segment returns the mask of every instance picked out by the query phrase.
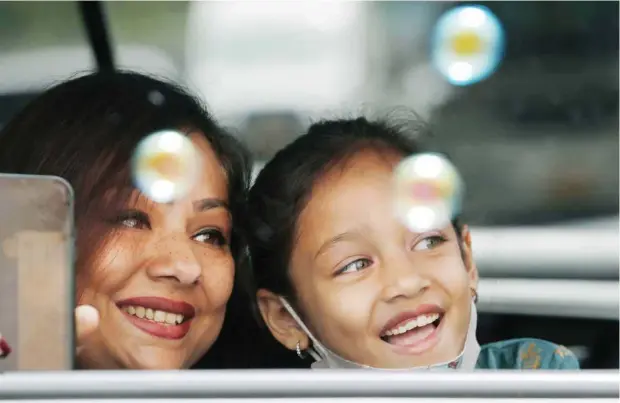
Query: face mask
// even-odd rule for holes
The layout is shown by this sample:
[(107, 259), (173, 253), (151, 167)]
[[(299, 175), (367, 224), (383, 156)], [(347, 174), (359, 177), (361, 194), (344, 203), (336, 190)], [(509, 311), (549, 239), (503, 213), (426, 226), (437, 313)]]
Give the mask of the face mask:
[[(476, 339), (477, 317), (476, 307), (472, 299), (471, 308), (470, 321), (464, 347), (461, 353), (451, 361), (426, 366), (398, 369), (396, 370), (430, 370), (434, 371), (445, 370), (457, 370), (470, 371), (474, 369), (480, 352), (480, 347)], [(315, 338), (291, 306), (284, 298), (280, 297), (282, 303), (289, 313), (312, 341), (313, 345), (307, 352), (317, 361), (310, 366), (314, 369), (338, 368), (343, 369), (370, 369), (391, 370), (389, 369), (375, 368), (350, 361), (343, 358), (327, 348)]]

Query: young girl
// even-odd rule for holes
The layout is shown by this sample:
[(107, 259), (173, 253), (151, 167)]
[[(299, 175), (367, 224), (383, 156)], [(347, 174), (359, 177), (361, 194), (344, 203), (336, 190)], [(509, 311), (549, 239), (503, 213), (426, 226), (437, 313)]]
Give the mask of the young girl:
[(279, 152), (263, 169), (250, 193), (249, 205), (252, 231), (250, 245), (258, 289), (257, 298), (261, 316), (275, 338), (302, 358), (309, 354), (315, 359), (314, 368), (449, 369), (578, 369), (578, 360), (566, 349), (543, 340), (516, 339), (479, 346), (476, 339), (476, 308), (478, 272), (472, 257), (470, 232), (456, 219), (449, 226), (424, 233), (412, 233), (393, 214), (392, 176), (394, 168), (403, 158), (420, 151), (408, 135), (386, 123), (360, 119), (328, 121), (312, 125), (307, 133)]

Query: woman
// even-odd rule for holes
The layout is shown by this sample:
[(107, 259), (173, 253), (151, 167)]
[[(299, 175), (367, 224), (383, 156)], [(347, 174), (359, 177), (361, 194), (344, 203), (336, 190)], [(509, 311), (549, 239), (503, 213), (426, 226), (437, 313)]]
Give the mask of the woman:
[(408, 137), (412, 134), (383, 122), (360, 119), (328, 121), (312, 125), (307, 133), (279, 152), (263, 169), (250, 192), (249, 211), (253, 223), (250, 246), (258, 289), (257, 297), (261, 315), (272, 334), (282, 344), (303, 358), (309, 352), (316, 361), (312, 368), (453, 369), (578, 369), (578, 362), (568, 350), (545, 341), (532, 339), (508, 340), (479, 347), (476, 338), (476, 308), (478, 272), (472, 257), (470, 231), (456, 219), (449, 226), (422, 233), (410, 232), (393, 214), (393, 169), (407, 156), (419, 152), (418, 145)]
[[(257, 334), (248, 318), (246, 302), (239, 290), (248, 276), (245, 267), (245, 245), (237, 226), (242, 219), (251, 166), (248, 156), (241, 144), (223, 130), (195, 99), (175, 85), (130, 72), (90, 74), (65, 82), (45, 92), (26, 107), (0, 132), (0, 172), (60, 176), (69, 181), (75, 192), (75, 216), (77, 232), (76, 284), (78, 345), (77, 366), (86, 369), (178, 369), (192, 367), (213, 346), (222, 329), (228, 305), (227, 335), (207, 357), (212, 359), (205, 366), (243, 367), (257, 365), (250, 353), (256, 349), (244, 349), (244, 334)], [(187, 134), (202, 157), (203, 169), (200, 178), (186, 196), (170, 204), (154, 204), (132, 186), (130, 160), (137, 145), (146, 135), (163, 130), (176, 130)]]

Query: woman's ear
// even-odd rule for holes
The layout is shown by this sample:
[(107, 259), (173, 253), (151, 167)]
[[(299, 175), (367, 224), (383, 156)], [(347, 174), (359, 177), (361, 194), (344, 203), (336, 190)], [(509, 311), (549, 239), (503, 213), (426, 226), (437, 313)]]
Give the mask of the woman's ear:
[(478, 287), (479, 275), (477, 267), (473, 258), (472, 247), (471, 234), (468, 226), (464, 225), (462, 229), (462, 249), (465, 266), (469, 276), (470, 288), (476, 291)]
[(257, 300), (260, 312), (263, 319), (272, 334), (282, 345), (291, 350), (295, 350), (299, 342), (299, 346), (302, 351), (308, 349), (310, 342), (308, 336), (300, 327), (284, 306), (278, 295), (264, 289), (257, 290)]

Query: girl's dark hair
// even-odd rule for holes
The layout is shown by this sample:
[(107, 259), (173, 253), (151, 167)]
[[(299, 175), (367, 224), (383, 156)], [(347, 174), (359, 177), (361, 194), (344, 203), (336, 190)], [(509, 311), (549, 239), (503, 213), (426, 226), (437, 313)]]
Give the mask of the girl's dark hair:
[[(277, 153), (273, 159), (263, 168), (250, 191), (249, 202), (250, 232), (249, 241), (255, 280), (258, 288), (264, 288), (295, 301), (295, 294), (288, 272), (289, 262), (296, 237), (295, 235), (298, 218), (308, 202), (314, 185), (327, 171), (341, 164), (361, 151), (370, 150), (378, 152), (394, 152), (405, 156), (420, 152), (421, 148), (416, 138), (423, 133), (425, 126), (419, 121), (407, 121), (405, 125), (393, 123), (386, 119), (370, 121), (363, 117), (350, 120), (329, 120), (313, 124), (306, 133)], [(455, 220), (454, 224), (458, 234), (461, 228)]]
[[(89, 249), (85, 240), (97, 239), (90, 225), (98, 210), (108, 208), (103, 201), (108, 200), (107, 193), (131, 188), (130, 161), (137, 144), (150, 133), (167, 129), (203, 134), (210, 144), (227, 175), (230, 208), (234, 222), (231, 241), (231, 250), (236, 266), (235, 284), (223, 333), (229, 333), (215, 344), (229, 343), (232, 361), (216, 351), (209, 352), (218, 362), (209, 366), (244, 367), (243, 360), (247, 354), (239, 352), (240, 344), (246, 344), (237, 337), (252, 330), (244, 330), (252, 321), (248, 314), (250, 301), (240, 289), (247, 289), (250, 277), (247, 254), (247, 245), (238, 223), (244, 221), (247, 194), (252, 166), (249, 154), (239, 141), (225, 131), (196, 99), (177, 85), (133, 72), (101, 72), (82, 76), (62, 83), (43, 93), (12, 119), (0, 132), (0, 172), (6, 173), (52, 175), (63, 177), (73, 186), (75, 195), (75, 219), (78, 236), (78, 260), (76, 264), (78, 271), (96, 250), (96, 246)], [(123, 203), (130, 192), (116, 193), (115, 203)]]

